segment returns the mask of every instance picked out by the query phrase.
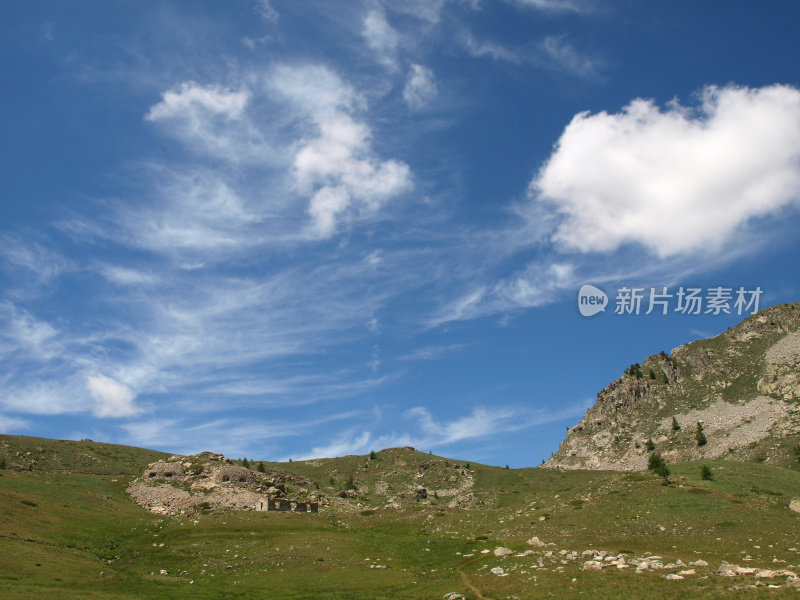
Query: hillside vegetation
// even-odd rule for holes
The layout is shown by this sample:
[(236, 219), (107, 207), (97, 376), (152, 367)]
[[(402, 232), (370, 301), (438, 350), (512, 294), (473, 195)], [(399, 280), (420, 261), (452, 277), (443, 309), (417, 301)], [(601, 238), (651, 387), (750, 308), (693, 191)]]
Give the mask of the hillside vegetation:
[[(714, 475), (710, 481), (701, 477), (701, 462), (671, 463), (670, 485), (649, 472), (524, 469), (506, 469), (433, 456), (407, 448), (383, 450), (370, 455), (263, 465), (264, 472), (292, 474), (286, 494), (296, 493), (295, 484), (326, 498), (317, 515), (230, 509), (218, 506), (157, 515), (137, 505), (126, 491), (132, 480), (143, 477), (149, 464), (170, 458), (162, 453), (114, 445), (1, 436), (0, 456), (7, 464), (0, 472), (0, 598), (103, 598), (292, 598), (351, 599), (440, 598), (451, 592), (470, 598), (715, 598), (736, 587), (736, 598), (756, 597), (771, 584), (770, 598), (798, 597), (792, 574), (800, 569), (799, 515), (788, 507), (800, 488), (800, 472), (763, 463), (704, 461)], [(257, 460), (249, 461), (250, 469), (260, 473)]]

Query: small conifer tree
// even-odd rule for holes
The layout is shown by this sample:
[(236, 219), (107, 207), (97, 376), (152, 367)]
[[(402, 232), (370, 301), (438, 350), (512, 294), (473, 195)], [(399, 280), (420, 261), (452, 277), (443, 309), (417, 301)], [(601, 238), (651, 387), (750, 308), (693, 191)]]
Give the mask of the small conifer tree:
[(707, 441), (706, 436), (705, 436), (702, 423), (698, 421), (697, 424), (696, 436), (697, 445), (702, 446), (706, 445)]
[(648, 452), (651, 452), (655, 450), (655, 444), (652, 439), (653, 438), (649, 438), (646, 442), (646, 448)]
[(258, 472), (263, 473), (267, 472), (266, 471), (263, 462), (260, 461), (258, 464), (257, 468)]
[(671, 473), (666, 462), (658, 452), (654, 452), (648, 459), (648, 469), (652, 471), (663, 478), (666, 486), (669, 482), (669, 477)]
[(701, 469), (701, 478), (706, 481), (712, 481), (713, 479), (713, 473), (711, 469), (711, 468), (706, 465), (703, 465)]
[(377, 456), (374, 450), (371, 450), (369, 456), (370, 460), (374, 460), (378, 457)]
[(249, 462), (247, 458), (245, 456), (242, 461), (242, 466), (249, 469)]

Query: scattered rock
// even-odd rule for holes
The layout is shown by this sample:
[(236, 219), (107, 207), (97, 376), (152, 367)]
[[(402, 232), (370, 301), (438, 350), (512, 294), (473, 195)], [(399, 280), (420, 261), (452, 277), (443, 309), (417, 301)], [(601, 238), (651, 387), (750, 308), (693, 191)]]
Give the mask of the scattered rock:
[(535, 536), (531, 538), (525, 542), (529, 545), (537, 547), (541, 547), (545, 546), (545, 543), (540, 540), (537, 536)]
[(666, 581), (667, 580), (682, 580), (685, 578), (684, 577), (678, 574), (669, 574), (665, 576)]
[(749, 568), (741, 567), (738, 565), (731, 564), (723, 560), (717, 571), (718, 575), (731, 577), (733, 576), (754, 574), (760, 571), (756, 568)]
[(494, 549), (493, 554), (498, 557), (513, 554), (513, 552), (511, 549), (503, 547), (498, 547)]

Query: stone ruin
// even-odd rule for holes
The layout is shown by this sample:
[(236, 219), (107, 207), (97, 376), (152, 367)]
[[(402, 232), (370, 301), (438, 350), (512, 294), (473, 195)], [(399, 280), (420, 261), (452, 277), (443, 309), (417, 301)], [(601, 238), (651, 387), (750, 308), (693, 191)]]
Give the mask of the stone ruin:
[(207, 452), (190, 456), (175, 456), (150, 464), (140, 478), (135, 479), (128, 487), (128, 492), (137, 503), (152, 512), (159, 514), (192, 514), (206, 510), (250, 510), (267, 512), (318, 513), (321, 502), (326, 502), (324, 494), (309, 492), (311, 482), (299, 475), (280, 472), (261, 473), (239, 466), (223, 456)]
[(247, 468), (231, 465), (226, 465), (217, 469), (214, 474), (214, 480), (218, 483), (223, 483), (242, 484), (246, 486), (256, 484), (257, 480), (254, 472)]
[(144, 477), (150, 479), (168, 479), (172, 478), (176, 479), (183, 478), (185, 474), (184, 468), (182, 464), (177, 462), (170, 462), (160, 461), (151, 465), (145, 470)]
[(309, 512), (314, 513), (319, 513), (319, 502), (310, 502), (292, 501), (284, 499), (268, 498), (265, 500), (260, 500), (258, 504), (255, 508), (258, 511), (273, 511), (286, 512), (305, 513)]

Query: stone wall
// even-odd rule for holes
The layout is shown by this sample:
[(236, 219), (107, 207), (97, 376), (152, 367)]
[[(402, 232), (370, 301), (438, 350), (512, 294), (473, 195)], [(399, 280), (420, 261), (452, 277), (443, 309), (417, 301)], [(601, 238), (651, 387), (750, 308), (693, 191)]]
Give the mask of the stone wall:
[(172, 462), (160, 461), (150, 466), (143, 474), (143, 479), (164, 478), (179, 478), (183, 477), (185, 473), (182, 464), (177, 462)]

